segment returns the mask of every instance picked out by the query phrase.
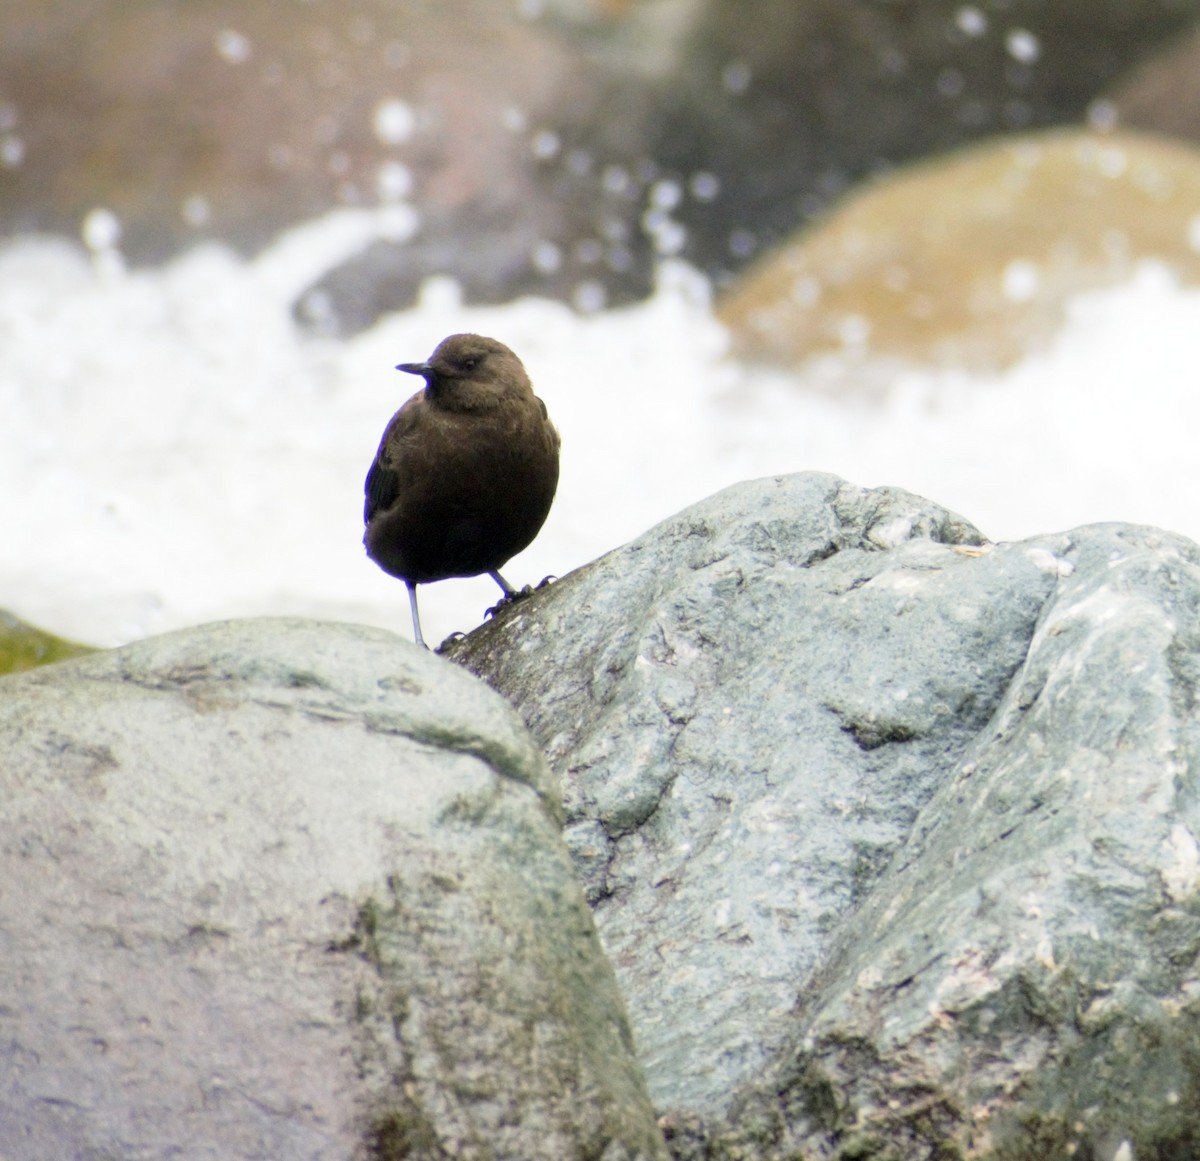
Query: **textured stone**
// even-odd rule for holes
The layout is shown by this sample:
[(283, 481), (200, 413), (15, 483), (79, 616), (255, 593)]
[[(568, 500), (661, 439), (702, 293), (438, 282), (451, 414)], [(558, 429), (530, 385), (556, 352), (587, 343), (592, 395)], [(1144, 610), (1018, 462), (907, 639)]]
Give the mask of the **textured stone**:
[(680, 1158), (1190, 1157), (1200, 1142), (1200, 977), (1200, 811), (1194, 777), (1200, 740), (1200, 548), (1183, 538), (1151, 529), (1105, 524), (1012, 544), (988, 544), (969, 524), (931, 503), (893, 489), (864, 490), (825, 475), (808, 474), (739, 485), (697, 505), (500, 616), (455, 646), (452, 654), (504, 692), (520, 710), (562, 782), (569, 840), (630, 1010), (636, 1042), (674, 1154)]
[(514, 714), (484, 686), (430, 655), (378, 630), (282, 619), (204, 626), (0, 681), (0, 866), (5, 888), (0, 905), (0, 1154), (14, 1161), (155, 1156), (269, 1158), (645, 1158), (662, 1156), (619, 998), (557, 832), (561, 808), (542, 761)]

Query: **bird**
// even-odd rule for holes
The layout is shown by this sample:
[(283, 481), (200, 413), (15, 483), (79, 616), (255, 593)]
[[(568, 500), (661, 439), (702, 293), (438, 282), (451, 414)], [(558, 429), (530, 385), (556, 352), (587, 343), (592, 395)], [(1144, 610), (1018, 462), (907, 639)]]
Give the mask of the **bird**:
[(488, 573), (502, 589), (501, 606), (519, 595), (498, 570), (536, 538), (550, 510), (558, 484), (560, 437), (520, 360), (508, 346), (493, 338), (467, 333), (445, 337), (426, 362), (400, 363), (395, 369), (423, 378), (425, 383), (389, 420), (365, 480), (364, 543), (368, 557), (387, 573), (404, 581), (408, 589), (415, 642), (426, 647), (418, 613), (417, 585)]

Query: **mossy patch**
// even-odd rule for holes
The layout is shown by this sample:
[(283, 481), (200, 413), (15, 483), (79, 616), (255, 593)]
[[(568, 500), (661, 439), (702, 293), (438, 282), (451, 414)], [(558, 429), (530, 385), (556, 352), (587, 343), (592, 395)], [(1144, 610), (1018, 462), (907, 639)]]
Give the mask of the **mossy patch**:
[(45, 665), (93, 652), (93, 647), (64, 639), (26, 624), (7, 612), (0, 610), (0, 675), (21, 672)]

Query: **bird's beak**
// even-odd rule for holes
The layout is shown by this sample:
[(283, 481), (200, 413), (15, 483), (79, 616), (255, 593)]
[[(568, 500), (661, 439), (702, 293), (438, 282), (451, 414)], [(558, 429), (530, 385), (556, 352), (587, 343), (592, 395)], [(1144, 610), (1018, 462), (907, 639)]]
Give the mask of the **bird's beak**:
[(395, 369), (411, 374), (428, 377), (432, 370), (432, 366), (427, 362), (419, 362), (417, 363), (406, 363), (397, 365)]

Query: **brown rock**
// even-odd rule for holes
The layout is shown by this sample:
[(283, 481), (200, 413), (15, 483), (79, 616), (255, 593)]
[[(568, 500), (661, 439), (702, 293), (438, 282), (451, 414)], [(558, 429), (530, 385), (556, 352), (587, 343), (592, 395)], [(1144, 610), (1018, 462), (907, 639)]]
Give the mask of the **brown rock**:
[[(614, 264), (607, 250), (577, 252), (576, 241), (614, 234), (614, 206), (636, 221), (623, 196), (603, 192), (598, 158), (588, 175), (572, 173), (563, 150), (539, 164), (550, 140), (537, 138), (552, 120), (587, 119), (611, 93), (607, 74), (558, 31), (558, 24), (518, 19), (513, 5), (492, 0), (461, 0), (450, 16), (437, 5), (395, 5), (386, 0), (359, 0), (346, 11), (320, 2), (239, 3), (235, 0), (80, 0), (49, 8), (39, 0), (8, 0), (0, 49), (0, 233), (35, 229), (77, 235), (88, 211), (103, 206), (120, 222), (120, 248), (135, 263), (159, 261), (202, 239), (219, 239), (253, 254), (289, 225), (336, 207), (410, 201), (420, 212), (420, 231), (409, 246), (390, 251), (379, 268), (367, 271), (345, 293), (366, 299), (352, 314), (360, 324), (412, 300), (421, 280), (434, 272), (456, 276), (475, 300), (500, 300), (525, 291), (568, 299), (588, 279), (604, 285), (609, 300), (621, 300), (617, 265), (640, 294), (650, 285), (628, 243)], [(636, 118), (636, 107), (625, 101), (619, 108)]]
[(981, 369), (1003, 367), (1057, 331), (1067, 299), (1077, 292), (1120, 283), (1141, 259), (1159, 259), (1185, 282), (1200, 282), (1200, 152), (1186, 145), (1135, 134), (1100, 135), (1065, 130), (1004, 140), (903, 170), (846, 199), (821, 223), (804, 231), (752, 268), (719, 303), (719, 315), (732, 332), (739, 357), (795, 367), (820, 354)]
[(883, 170), (1003, 133), (1021, 133), (1083, 120), (1090, 104), (1117, 77), (1195, 23), (1200, 14), (1196, 0), (1128, 0), (1099, 4), (1086, 0), (919, 0), (706, 0), (675, 72), (662, 85), (663, 126), (652, 156), (666, 170), (713, 172), (720, 180), (720, 194), (709, 201), (683, 203), (677, 215), (690, 232), (686, 258), (719, 280), (782, 242), (795, 228), (819, 215), (855, 184)]

